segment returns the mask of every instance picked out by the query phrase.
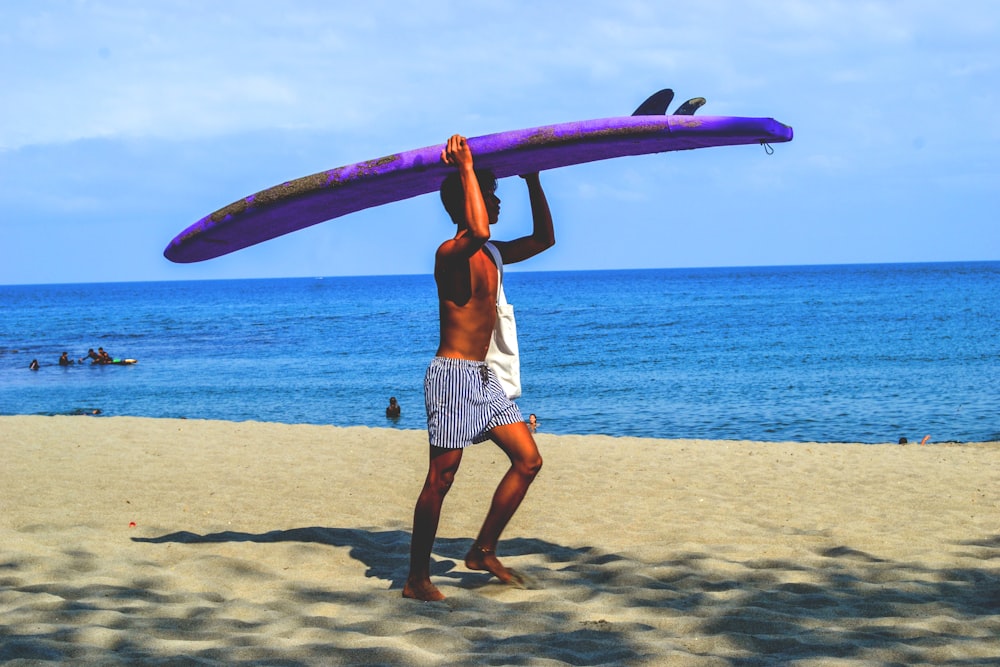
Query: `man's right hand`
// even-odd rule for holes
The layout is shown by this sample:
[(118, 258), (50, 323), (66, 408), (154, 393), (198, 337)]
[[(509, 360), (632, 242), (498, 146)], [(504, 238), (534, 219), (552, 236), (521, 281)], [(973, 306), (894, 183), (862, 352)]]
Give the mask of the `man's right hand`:
[(445, 164), (461, 167), (465, 166), (472, 167), (473, 163), (473, 158), (471, 150), (465, 137), (456, 134), (449, 138), (445, 148), (442, 150), (441, 159)]

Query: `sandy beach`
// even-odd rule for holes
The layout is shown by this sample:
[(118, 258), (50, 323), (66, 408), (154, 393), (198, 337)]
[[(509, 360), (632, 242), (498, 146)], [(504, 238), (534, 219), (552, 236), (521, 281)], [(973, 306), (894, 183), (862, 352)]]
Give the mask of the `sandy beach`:
[(490, 443), (469, 449), (444, 510), (434, 555), (434, 581), (448, 599), (425, 604), (400, 597), (407, 566), (412, 508), (425, 471), (426, 435), (423, 431), (162, 419), (18, 416), (0, 418), (0, 661), (5, 664), (200, 665), (1000, 665), (1000, 443), (883, 445), (663, 440), (537, 434), (545, 466), (500, 544), (500, 558), (534, 582), (527, 590), (501, 585), (461, 563), (507, 461)]

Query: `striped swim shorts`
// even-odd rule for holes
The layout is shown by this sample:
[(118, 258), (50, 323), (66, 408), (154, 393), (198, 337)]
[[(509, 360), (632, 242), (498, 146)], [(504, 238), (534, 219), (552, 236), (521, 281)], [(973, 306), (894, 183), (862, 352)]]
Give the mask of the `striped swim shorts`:
[(434, 446), (444, 448), (460, 448), (489, 439), (489, 431), (499, 426), (523, 421), (519, 407), (507, 397), (494, 372), (482, 361), (435, 357), (431, 362), (425, 375), (424, 390), (427, 415), (429, 443)]

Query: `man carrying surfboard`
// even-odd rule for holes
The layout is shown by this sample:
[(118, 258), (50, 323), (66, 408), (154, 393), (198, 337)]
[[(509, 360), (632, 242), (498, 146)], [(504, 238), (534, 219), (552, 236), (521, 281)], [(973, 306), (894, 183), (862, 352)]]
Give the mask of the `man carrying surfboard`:
[[(442, 201), (457, 226), (456, 235), (439, 246), (435, 259), (435, 277), (439, 298), (440, 344), (425, 377), (425, 401), (427, 406), (430, 452), (428, 472), (414, 511), (410, 569), (402, 595), (425, 601), (445, 599), (430, 580), (430, 559), (443, 501), (453, 481), (466, 446), (490, 439), (504, 451), (512, 464), (499, 484), (477, 539), (465, 557), (467, 568), (489, 572), (505, 583), (521, 584), (521, 579), (498, 560), (495, 552), (501, 534), (520, 504), (543, 463), (538, 448), (516, 404), (512, 402), (485, 360), (497, 319), (498, 268), (484, 246), (490, 238), (490, 225), (497, 222), (501, 203), (494, 193), (496, 181), (491, 172), (475, 171), (472, 153), (464, 136), (453, 135), (440, 155), (443, 162), (458, 168), (442, 185)], [(511, 241), (494, 243), (504, 263), (516, 263), (536, 255), (555, 244), (552, 220), (537, 173), (524, 176), (528, 188), (533, 220), (533, 234)]]

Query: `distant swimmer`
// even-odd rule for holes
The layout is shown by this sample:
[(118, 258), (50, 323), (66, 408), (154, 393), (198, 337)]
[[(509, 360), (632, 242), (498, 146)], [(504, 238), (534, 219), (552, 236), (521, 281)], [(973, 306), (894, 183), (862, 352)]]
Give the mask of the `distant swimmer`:
[(386, 408), (385, 413), (387, 418), (392, 419), (398, 419), (401, 414), (401, 408), (397, 401), (396, 397), (390, 397), (389, 404)]
[(537, 422), (537, 416), (533, 413), (529, 415), (528, 426), (529, 430), (533, 433), (537, 432), (538, 423)]
[(68, 352), (63, 352), (58, 361), (59, 366), (68, 366), (72, 365), (72, 361), (68, 357)]
[(29, 365), (29, 370), (31, 370), (35, 371), (39, 370), (39, 364), (37, 360), (38, 359), (33, 359)]
[(99, 356), (91, 347), (85, 357), (78, 359), (79, 363), (83, 363), (87, 359), (91, 359), (93, 363), (97, 363)]

